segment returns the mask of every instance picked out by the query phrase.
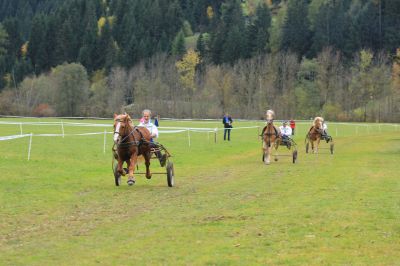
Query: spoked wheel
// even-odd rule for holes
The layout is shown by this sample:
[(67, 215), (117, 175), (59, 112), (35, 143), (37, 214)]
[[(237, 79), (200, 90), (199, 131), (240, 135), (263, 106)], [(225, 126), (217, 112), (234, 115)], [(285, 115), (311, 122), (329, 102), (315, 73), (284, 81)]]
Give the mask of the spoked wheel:
[(174, 185), (174, 169), (173, 164), (172, 162), (168, 162), (166, 167), (167, 173), (167, 183), (169, 187), (173, 187)]
[(330, 151), (332, 155), (334, 152), (334, 143), (331, 143), (330, 146)]
[(115, 164), (114, 168), (113, 171), (114, 169), (115, 184), (117, 186), (119, 186), (121, 183), (121, 173), (120, 175), (117, 171), (117, 166), (119, 165)]
[(292, 154), (293, 163), (296, 163), (298, 154), (297, 151), (298, 150), (294, 150)]

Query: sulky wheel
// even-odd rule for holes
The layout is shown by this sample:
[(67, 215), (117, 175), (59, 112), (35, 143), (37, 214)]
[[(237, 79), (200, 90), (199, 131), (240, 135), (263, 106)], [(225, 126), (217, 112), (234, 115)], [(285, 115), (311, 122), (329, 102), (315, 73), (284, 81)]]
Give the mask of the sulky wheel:
[(167, 173), (167, 183), (169, 187), (173, 187), (174, 185), (174, 169), (173, 164), (172, 162), (168, 162), (166, 167)]
[(296, 149), (295, 151), (294, 149), (292, 156), (293, 159), (293, 163), (296, 163), (298, 154)]
[(330, 146), (330, 151), (332, 155), (334, 152), (334, 143), (331, 143)]
[(117, 186), (119, 186), (121, 183), (121, 173), (120, 175), (117, 171), (117, 166), (119, 165), (115, 164), (114, 168), (113, 171), (114, 169), (115, 184)]

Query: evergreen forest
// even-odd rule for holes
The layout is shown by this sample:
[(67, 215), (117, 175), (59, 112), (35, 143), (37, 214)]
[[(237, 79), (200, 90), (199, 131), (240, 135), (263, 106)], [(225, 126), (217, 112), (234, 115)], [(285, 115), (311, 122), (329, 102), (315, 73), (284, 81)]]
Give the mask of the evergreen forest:
[(0, 115), (49, 116), (78, 116), (111, 117), (114, 112), (127, 111), (137, 118), (143, 108), (149, 108), (162, 117), (193, 118), (217, 118), (228, 111), (234, 118), (262, 118), (266, 109), (274, 109), (279, 119), (306, 119), (319, 115), (329, 120), (350, 121), (400, 122), (400, 0), (394, 0), (0, 0)]

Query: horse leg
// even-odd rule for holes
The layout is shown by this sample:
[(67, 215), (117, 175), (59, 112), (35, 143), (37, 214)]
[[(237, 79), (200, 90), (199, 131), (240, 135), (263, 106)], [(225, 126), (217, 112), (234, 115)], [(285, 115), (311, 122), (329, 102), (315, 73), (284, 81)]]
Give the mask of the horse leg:
[(272, 151), (271, 147), (266, 147), (265, 151), (265, 155), (264, 162), (267, 166), (268, 165), (270, 164), (271, 153), (271, 149)]
[(119, 159), (118, 160), (117, 167), (117, 171), (120, 175), (125, 176), (125, 170), (124, 172), (122, 168), (123, 164), (123, 161)]
[(134, 169), (136, 165), (137, 159), (137, 154), (138, 153), (134, 152), (131, 157), (129, 163), (128, 167), (129, 171), (128, 182), (127, 180), (128, 185), (133, 185), (135, 183), (134, 174)]
[(148, 152), (144, 153), (145, 162), (146, 168), (146, 177), (147, 179), (151, 179), (152, 175), (150, 171), (150, 162), (151, 154), (149, 150)]
[(318, 150), (320, 142), (320, 138), (318, 138), (316, 142), (316, 152), (314, 153), (318, 153)]
[(274, 160), (277, 161), (278, 161), (278, 155), (279, 157), (278, 152), (278, 148), (280, 144), (280, 142), (278, 139), (276, 142), (275, 140), (274, 147), (275, 150), (274, 155), (275, 153)]
[(264, 140), (263, 143), (263, 154), (264, 154), (263, 158), (264, 164), (268, 165), (269, 163), (268, 157), (269, 155), (268, 150), (268, 146), (266, 142)]

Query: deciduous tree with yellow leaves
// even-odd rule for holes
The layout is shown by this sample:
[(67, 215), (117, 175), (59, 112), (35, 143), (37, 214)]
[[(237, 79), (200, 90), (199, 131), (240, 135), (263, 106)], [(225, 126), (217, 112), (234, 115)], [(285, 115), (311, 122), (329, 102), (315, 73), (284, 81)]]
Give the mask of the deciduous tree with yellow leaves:
[(176, 64), (177, 70), (180, 75), (180, 80), (181, 84), (186, 90), (195, 91), (195, 74), (196, 66), (200, 63), (200, 59), (199, 54), (192, 49), (189, 49), (187, 52), (180, 61), (176, 62)]

